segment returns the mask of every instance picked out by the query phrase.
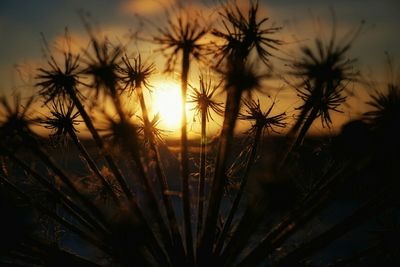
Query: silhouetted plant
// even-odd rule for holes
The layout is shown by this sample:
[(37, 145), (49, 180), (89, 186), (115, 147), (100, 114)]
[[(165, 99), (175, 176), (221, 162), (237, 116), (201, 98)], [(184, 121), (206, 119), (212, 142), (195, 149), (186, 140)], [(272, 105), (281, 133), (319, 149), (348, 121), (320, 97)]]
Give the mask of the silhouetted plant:
[(222, 82), (215, 84), (212, 83), (211, 76), (201, 75), (199, 79), (199, 88), (192, 87), (192, 91), (189, 95), (189, 103), (193, 103), (194, 116), (199, 118), (201, 123), (201, 145), (200, 156), (199, 179), (198, 193), (197, 234), (197, 240), (198, 242), (202, 230), (203, 222), (203, 214), (205, 198), (206, 163), (207, 123), (209, 120), (213, 120), (211, 111), (219, 115), (223, 115), (223, 104), (215, 101), (215, 94), (220, 87)]
[(291, 74), (300, 79), (301, 82), (297, 85), (292, 85), (303, 102), (301, 106), (297, 108), (300, 112), (300, 114), (289, 132), (289, 136), (297, 135), (291, 145), (281, 164), (281, 168), (286, 163), (291, 154), (302, 142), (306, 134), (315, 120), (320, 116), (322, 125), (330, 127), (332, 122), (330, 113), (333, 111), (338, 112), (343, 112), (337, 108), (346, 101), (347, 96), (345, 95), (348, 85), (356, 79), (358, 74), (354, 69), (355, 59), (349, 59), (346, 55), (349, 51), (354, 40), (361, 28), (361, 26), (350, 40), (343, 43), (344, 44), (337, 43), (335, 29), (334, 28), (328, 43), (318, 38), (315, 39), (315, 49), (308, 46), (302, 46), (300, 59), (293, 63)]
[(176, 65), (179, 54), (181, 54), (181, 95), (182, 107), (181, 130), (181, 165), (182, 187), (183, 208), (184, 220), (185, 224), (186, 252), (190, 263), (194, 263), (193, 238), (191, 227), (191, 215), (190, 208), (189, 175), (188, 145), (187, 136), (187, 119), (186, 110), (187, 96), (188, 78), (190, 67), (190, 62), (193, 58), (199, 60), (202, 54), (203, 44), (201, 44), (202, 39), (206, 34), (208, 29), (199, 24), (196, 19), (190, 21), (189, 16), (182, 11), (178, 15), (175, 22), (170, 17), (166, 28), (159, 28), (159, 32), (160, 36), (154, 36), (154, 41), (162, 46), (161, 50), (167, 56), (166, 71), (171, 72)]
[(263, 23), (267, 21), (267, 18), (257, 20), (258, 6), (258, 2), (252, 2), (250, 5), (248, 16), (244, 16), (236, 5), (226, 7), (222, 14), (224, 29), (223, 31), (213, 30), (214, 35), (223, 39), (224, 43), (220, 48), (220, 54), (221, 58), (217, 63), (217, 68), (224, 59), (224, 69), (220, 72), (225, 73), (225, 89), (227, 93), (225, 114), (216, 160), (213, 182), (211, 188), (208, 208), (204, 228), (199, 247), (201, 258), (207, 258), (211, 256), (214, 242), (218, 215), (220, 207), (226, 176), (225, 174), (227, 165), (228, 156), (230, 152), (235, 124), (239, 112), (241, 99), (243, 91), (250, 91), (259, 86), (262, 76), (257, 75), (251, 65), (250, 53), (255, 49), (265, 64), (269, 66), (267, 58), (270, 53), (269, 49), (274, 50), (276, 46), (282, 43), (268, 36), (277, 32), (279, 28), (268, 28), (264, 30), (262, 27)]
[[(245, 134), (250, 141), (250, 144), (245, 149), (246, 158), (244, 163), (240, 169), (243, 169), (243, 173), (240, 182), (239, 188), (224, 224), (222, 232), (218, 237), (218, 241), (214, 253), (219, 254), (221, 251), (232, 224), (234, 217), (237, 213), (238, 208), (244, 192), (249, 177), (250, 171), (255, 162), (259, 145), (264, 136), (264, 132), (268, 133), (271, 131), (277, 133), (276, 128), (283, 128), (287, 125), (284, 121), (286, 118), (285, 112), (274, 116), (270, 114), (275, 104), (274, 101), (264, 113), (261, 108), (259, 99), (255, 100), (250, 99), (244, 101), (245, 111), (243, 114), (239, 114), (240, 119), (248, 121), (252, 123), (251, 127)], [(246, 228), (251, 232), (252, 232), (251, 228)], [(246, 213), (242, 216), (245, 218)], [(245, 241), (243, 238), (241, 241)]]
[[(309, 266), (318, 263), (319, 253), (346, 234), (369, 225), (386, 210), (398, 208), (398, 147), (400, 92), (398, 82), (391, 81), (386, 84), (387, 91), (377, 89), (368, 103), (371, 109), (359, 119), (345, 125), (339, 133), (322, 141), (305, 137), (314, 121), (319, 117), (324, 127), (333, 124), (332, 114), (345, 102), (348, 84), (358, 77), (353, 68), (354, 60), (346, 58), (357, 32), (350, 41), (338, 44), (334, 30), (328, 44), (317, 38), (315, 49), (304, 45), (299, 60), (291, 63), (291, 74), (301, 82), (292, 84), (303, 103), (299, 108), (300, 113), (288, 135), (295, 138), (282, 162), (279, 156), (285, 146), (284, 141), (273, 135), (284, 131), (289, 122), (285, 113), (275, 112), (275, 99), (267, 98), (265, 110), (253, 94), (254, 90), (264, 91), (263, 79), (272, 77), (272, 58), (283, 43), (274, 37), (282, 28), (266, 25), (268, 18), (259, 18), (259, 1), (251, 1), (246, 14), (236, 2), (228, 2), (219, 14), (222, 19), (221, 27), (212, 29), (184, 12), (169, 18), (166, 28), (160, 27), (153, 40), (167, 57), (165, 70), (171, 73), (180, 60), (182, 108), (180, 164), (182, 189), (180, 198), (174, 199), (168, 183), (179, 176), (165, 166), (164, 152), (160, 147), (165, 130), (160, 127), (161, 113), (151, 117), (144, 93), (146, 89), (152, 93), (158, 89), (151, 86), (156, 65), (142, 60), (140, 53), (130, 59), (127, 46), (112, 44), (107, 38), (101, 39), (94, 34), (89, 24), (84, 20), (91, 46), (83, 51), (84, 56), (74, 55), (68, 46), (60, 61), (50, 53), (47, 66), (38, 69), (36, 85), (38, 98), (50, 111), (37, 117), (31, 109), (36, 98), (28, 98), (25, 104), (17, 94), (12, 105), (5, 96), (0, 99), (0, 207), (7, 229), (2, 228), (1, 233), (13, 242), (0, 240), (0, 264), (28, 266), (234, 266)], [(194, 118), (201, 122), (200, 162), (197, 170), (191, 170), (192, 161), (187, 134), (186, 103), (193, 104)], [(370, 247), (365, 247), (335, 265), (352, 264), (369, 253), (382, 256), (398, 231), (397, 227), (385, 228)], [(335, 205), (348, 195), (348, 184), (374, 182), (374, 187), (342, 214)], [(57, 241), (28, 224), (18, 223), (28, 217), (35, 223), (43, 218), (66, 234)], [(207, 75), (200, 75), (199, 83), (188, 91), (190, 69), (193, 59), (214, 67)], [(224, 118), (216, 149), (207, 137), (207, 124), (223, 114)], [(38, 135), (37, 126), (47, 129), (51, 140), (65, 144), (54, 148)], [(240, 136), (235, 136), (235, 126), (239, 120), (251, 122), (251, 127)], [(303, 196), (296, 191), (296, 186), (308, 178), (316, 180)], [(194, 191), (189, 189), (189, 176), (198, 172), (199, 180)], [(336, 216), (318, 227), (318, 216), (327, 212)], [(208, 32), (222, 42), (206, 44)], [(221, 86), (226, 94), (226, 101), (218, 100), (218, 91)], [(283, 208), (282, 198), (295, 200)], [(191, 198), (198, 194), (198, 204), (191, 206)], [(71, 140), (75, 148), (70, 150), (64, 140)], [(299, 160), (286, 160), (298, 151)], [(75, 159), (65, 162), (58, 160), (70, 155)], [(305, 169), (314, 167), (316, 175), (310, 175)], [(91, 133), (88, 141), (82, 135), (87, 129)], [(305, 152), (318, 149), (315, 158)], [(141, 116), (127, 110), (135, 110), (140, 106)], [(266, 173), (254, 171), (261, 164)], [(176, 212), (177, 205), (182, 205), (183, 213)], [(222, 78), (215, 82), (213, 71)], [(261, 144), (270, 146), (264, 154)], [(253, 186), (249, 185), (249, 180), (256, 177)], [(230, 184), (233, 175), (238, 183)], [(26, 230), (19, 232), (15, 230), (26, 226)], [(196, 236), (192, 237), (192, 230), (197, 228)], [(230, 185), (235, 190), (223, 191)], [(112, 103), (111, 112), (106, 103)], [(105, 198), (113, 201), (98, 201)]]
[(396, 137), (399, 132), (399, 121), (400, 109), (399, 105), (400, 101), (400, 87), (399, 83), (398, 78), (396, 80), (396, 70), (393, 64), (392, 60), (388, 54), (387, 56), (388, 63), (390, 75), (389, 80), (385, 84), (386, 88), (382, 88), (380, 91), (377, 87), (373, 88), (374, 93), (370, 94), (371, 99), (367, 103), (372, 109), (364, 114), (364, 116), (371, 125), (374, 131), (381, 132), (383, 138), (384, 135)]

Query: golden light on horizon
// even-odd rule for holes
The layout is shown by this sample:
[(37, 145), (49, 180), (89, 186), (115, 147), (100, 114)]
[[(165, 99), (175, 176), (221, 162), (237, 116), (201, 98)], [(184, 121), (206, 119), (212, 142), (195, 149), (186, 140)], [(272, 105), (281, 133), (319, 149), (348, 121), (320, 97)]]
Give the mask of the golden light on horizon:
[[(171, 132), (178, 133), (181, 126), (182, 110), (181, 94), (181, 90), (180, 86), (177, 82), (173, 81), (166, 81), (164, 82), (159, 82), (155, 87), (152, 94), (152, 108), (153, 114), (160, 113), (160, 128)], [(188, 104), (186, 106), (186, 111), (189, 112)]]

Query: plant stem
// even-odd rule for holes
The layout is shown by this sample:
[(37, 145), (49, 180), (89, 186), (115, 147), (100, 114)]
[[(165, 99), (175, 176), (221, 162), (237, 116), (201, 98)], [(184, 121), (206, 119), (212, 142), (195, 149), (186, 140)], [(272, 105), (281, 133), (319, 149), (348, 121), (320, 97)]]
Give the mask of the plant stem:
[(254, 164), (257, 153), (257, 148), (262, 135), (262, 131), (263, 131), (262, 127), (257, 127), (256, 131), (251, 148), (249, 157), (246, 163), (245, 170), (241, 181), (239, 190), (235, 198), (224, 225), (221, 233), (218, 240), (214, 253), (217, 255), (219, 254), (224, 244), (226, 236), (230, 229), (233, 219), (236, 214), (238, 208), (243, 194), (245, 186), (246, 186), (251, 168)]
[(102, 213), (91, 201), (87, 199), (88, 198), (79, 192), (79, 191), (73, 183), (62, 170), (58, 168), (58, 167), (54, 162), (41, 148), (36, 145), (31, 145), (30, 147), (35, 154), (44, 162), (44, 164), (48, 166), (54, 173), (56, 175), (70, 188), (72, 192), (88, 209), (105, 227), (109, 229), (108, 223), (104, 217)]
[(206, 141), (207, 135), (206, 137), (207, 111), (203, 107), (201, 110), (201, 140), (200, 163), (199, 183), (198, 192), (198, 214), (197, 237), (197, 244), (200, 240), (200, 236), (203, 226), (203, 219), (204, 221), (203, 215), (205, 196), (205, 188), (206, 166)]
[(18, 165), (26, 172), (39, 182), (43, 186), (50, 192), (55, 199), (62, 201), (63, 207), (71, 213), (82, 225), (95, 232), (96, 232), (95, 228), (96, 229), (106, 235), (106, 233), (101, 225), (95, 220), (90, 216), (75, 203), (67, 196), (57, 189), (57, 188), (38, 173), (31, 168), (18, 158), (12, 153), (6, 150), (8, 157)]
[(337, 187), (345, 181), (354, 175), (354, 170), (350, 167), (357, 163), (353, 161), (349, 161), (341, 168), (336, 165), (331, 166), (331, 170), (336, 170), (327, 172), (328, 177), (326, 177), (327, 182), (310, 194), (301, 205), (290, 212), (287, 217), (282, 219), (279, 224), (274, 227), (268, 234), (266, 238), (264, 238), (250, 254), (248, 254), (238, 266), (244, 267), (245, 266), (255, 265), (264, 258), (264, 256), (271, 252), (288, 238), (300, 227), (311, 218), (319, 211), (321, 210), (330, 198)]
[(76, 234), (80, 237), (101, 250), (110, 255), (110, 249), (106, 246), (99, 240), (90, 236), (84, 231), (80, 229), (76, 226), (70, 223), (53, 212), (49, 210), (30, 198), (23, 192), (21, 191), (4, 177), (0, 173), (0, 179), (2, 183), (21, 198), (32, 205), (33, 207), (42, 212)]
[(299, 133), (294, 141), (290, 146), (279, 166), (279, 170), (285, 167), (285, 166), (289, 161), (292, 154), (302, 143), (304, 139), (306, 134), (314, 121), (317, 117), (319, 109), (315, 107), (314, 106), (311, 110), (310, 114), (308, 116), (305, 120), (304, 124), (303, 124)]
[(287, 267), (296, 265), (298, 261), (309, 256), (314, 252), (320, 250), (352, 229), (356, 226), (364, 222), (368, 219), (381, 213), (387, 208), (390, 203), (390, 199), (391, 194), (387, 194), (389, 190), (384, 190), (369, 200), (342, 221), (311, 240), (302, 244), (296, 249), (288, 254), (273, 266)]
[(148, 112), (144, 98), (142, 86), (138, 85), (135, 89), (137, 93), (141, 107), (144, 124), (144, 134), (148, 139), (150, 147), (154, 154), (153, 158), (156, 164), (155, 165), (156, 175), (158, 179), (159, 184), (161, 188), (161, 193), (163, 201), (165, 207), (170, 229), (172, 234), (174, 246), (178, 249), (178, 254), (176, 258), (181, 260), (184, 255), (184, 249), (180, 232), (174, 209), (173, 208), (171, 200), (167, 193), (169, 190), (167, 180), (164, 173), (161, 158), (156, 143), (154, 135), (150, 128), (151, 128), (151, 124), (149, 119)]
[(105, 148), (104, 143), (94, 126), (92, 121), (81, 102), (77, 96), (74, 88), (69, 88), (67, 91), (71, 99), (74, 103), (78, 110), (86, 125), (97, 145), (101, 151), (101, 152), (105, 154), (104, 157), (106, 161), (122, 189), (127, 198), (132, 202), (134, 198), (125, 180), (117, 166), (113, 158), (107, 152)]
[(226, 104), (226, 110), (225, 110), (223, 126), (216, 158), (215, 168), (209, 200), (207, 213), (199, 249), (201, 255), (199, 259), (200, 261), (205, 260), (209, 260), (212, 254), (213, 245), (215, 238), (215, 233), (219, 211), (223, 193), (226, 177), (226, 169), (227, 161), (231, 146), (236, 119), (240, 108), (241, 90), (235, 87), (229, 89)]
[(317, 117), (319, 109), (315, 107), (311, 110), (311, 111), (309, 115), (305, 121), (293, 145), (292, 150), (295, 149), (301, 145), (304, 139), (306, 134), (310, 128), (312, 124)]
[(192, 228), (191, 221), (190, 196), (189, 187), (189, 168), (188, 151), (187, 128), (186, 104), (187, 94), (188, 76), (190, 64), (190, 51), (184, 48), (182, 58), (181, 96), (182, 106), (181, 131), (181, 166), (182, 188), (183, 208), (184, 224), (186, 243), (186, 250), (189, 263), (191, 266), (194, 262), (193, 241), (191, 226)]
[[(165, 242), (164, 243), (165, 246), (170, 255), (173, 255), (173, 248), (171, 244), (171, 238), (168, 229), (165, 224), (160, 208), (159, 208), (157, 199), (150, 184), (150, 180), (147, 174), (148, 173), (142, 158), (139, 147), (137, 135), (136, 126), (132, 129), (125, 128), (122, 134), (125, 137), (123, 142), (129, 150), (129, 153), (132, 159), (131, 166), (133, 171), (138, 170), (139, 174), (146, 191), (149, 198), (149, 202), (148, 204), (152, 212), (152, 215), (156, 217), (156, 222), (158, 223), (161, 235)], [(111, 86), (110, 90), (112, 99), (115, 107), (120, 118), (121, 123), (127, 123), (125, 114), (122, 108), (121, 102), (118, 94), (115, 87)]]
[(120, 202), (117, 196), (106, 179), (105, 178), (101, 173), (96, 164), (80, 141), (78, 137), (74, 131), (69, 129), (68, 133), (71, 138), (78, 149), (84, 158), (90, 168), (99, 179), (101, 182), (103, 186), (112, 197), (114, 201), (116, 204), (120, 204)]

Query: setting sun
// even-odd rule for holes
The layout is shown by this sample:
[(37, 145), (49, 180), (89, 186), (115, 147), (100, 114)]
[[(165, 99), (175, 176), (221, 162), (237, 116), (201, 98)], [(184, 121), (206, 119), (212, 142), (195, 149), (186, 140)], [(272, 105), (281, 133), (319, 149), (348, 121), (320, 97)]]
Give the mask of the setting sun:
[(155, 86), (158, 90), (153, 92), (153, 105), (152, 109), (154, 114), (159, 113), (161, 119), (160, 126), (167, 130), (176, 131), (180, 128), (182, 107), (181, 98), (180, 86), (176, 83), (171, 81), (161, 82)]

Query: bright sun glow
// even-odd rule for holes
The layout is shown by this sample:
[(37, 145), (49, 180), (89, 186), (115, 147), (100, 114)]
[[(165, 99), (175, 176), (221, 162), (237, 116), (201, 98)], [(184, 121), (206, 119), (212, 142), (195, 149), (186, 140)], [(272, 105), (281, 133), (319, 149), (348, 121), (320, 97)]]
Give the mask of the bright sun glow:
[(161, 82), (154, 87), (156, 87), (153, 93), (153, 114), (159, 112), (161, 120), (160, 127), (171, 131), (176, 131), (180, 128), (181, 120), (181, 114), (182, 110), (181, 97), (180, 87), (177, 83), (168, 81), (163, 83)]

